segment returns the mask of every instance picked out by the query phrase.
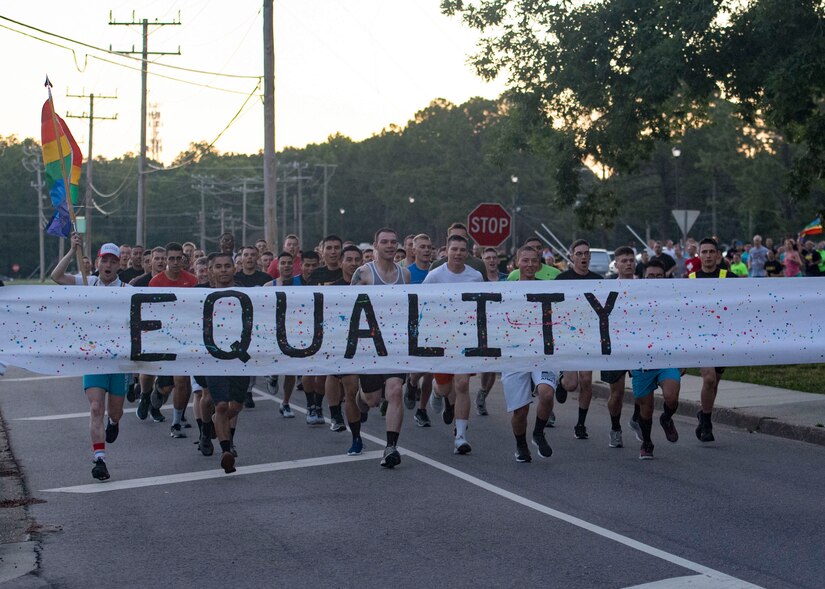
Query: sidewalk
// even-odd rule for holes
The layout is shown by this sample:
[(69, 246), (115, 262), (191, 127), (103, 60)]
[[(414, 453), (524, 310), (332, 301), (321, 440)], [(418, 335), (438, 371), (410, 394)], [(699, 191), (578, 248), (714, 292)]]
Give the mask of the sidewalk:
[[(723, 375), (718, 391), (713, 413), (713, 421), (756, 432), (825, 446), (825, 394), (816, 394), (725, 380)], [(685, 375), (681, 381), (680, 400), (678, 414), (695, 417), (700, 408), (700, 396), (702, 381), (700, 377)], [(605, 400), (609, 394), (609, 385), (597, 380), (598, 373), (594, 373), (593, 396)], [(661, 391), (657, 389), (655, 402), (657, 410), (661, 410), (662, 401)], [(630, 405), (634, 402), (629, 387), (623, 400)]]

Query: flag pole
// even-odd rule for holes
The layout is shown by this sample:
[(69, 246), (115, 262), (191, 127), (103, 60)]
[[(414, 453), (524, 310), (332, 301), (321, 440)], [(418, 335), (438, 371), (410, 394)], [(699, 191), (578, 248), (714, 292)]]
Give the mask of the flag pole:
[[(51, 90), (52, 84), (47, 76), (45, 83), (48, 93), (48, 97), (55, 134), (57, 142), (58, 155), (60, 162), (64, 183), (67, 207), (69, 213), (73, 231), (77, 232), (76, 221), (71, 195), (71, 186), (67, 169), (66, 169), (60, 133)], [(85, 267), (82, 262), (82, 253), (79, 247), (75, 249), (77, 264), (83, 280), (83, 285), (88, 285), (87, 275)]]

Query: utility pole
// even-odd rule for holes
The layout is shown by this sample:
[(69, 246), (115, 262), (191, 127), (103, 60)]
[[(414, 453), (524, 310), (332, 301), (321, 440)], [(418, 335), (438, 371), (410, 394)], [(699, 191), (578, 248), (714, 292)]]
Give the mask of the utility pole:
[[(260, 182), (260, 179), (252, 177), (252, 178), (241, 178), (242, 186), (239, 188), (234, 186), (233, 190), (242, 192), (242, 244), (248, 244), (246, 231), (249, 224), (247, 220), (247, 198), (249, 193), (254, 192), (260, 192), (263, 188), (251, 188), (248, 184), (255, 182)], [(275, 249), (275, 244), (270, 244), (271, 248)]]
[(275, 68), (273, 23), (274, 17), (273, 0), (263, 0), (264, 92), (264, 216), (265, 239), (267, 243), (274, 244), (278, 243), (277, 234), (277, 206), (276, 195), (277, 175), (275, 160)]
[(39, 237), (39, 271), (41, 284), (45, 281), (45, 251), (44, 228), (46, 221), (43, 209), (43, 181), (42, 177), (43, 167), (43, 162), (41, 150), (35, 146), (27, 147), (23, 147), (26, 156), (22, 161), (24, 168), (30, 172), (36, 172), (37, 181), (30, 183), (37, 193), (38, 211), (36, 229)]
[(67, 112), (67, 118), (88, 118), (89, 122), (88, 149), (88, 154), (86, 164), (86, 188), (84, 200), (85, 237), (84, 244), (84, 254), (92, 260), (92, 219), (93, 197), (93, 138), (94, 120), (117, 120), (117, 114), (112, 117), (103, 117), (94, 115), (94, 104), (95, 98), (104, 99), (116, 99), (118, 96), (113, 96), (95, 95), (94, 93), (77, 95), (67, 93), (67, 97), (82, 98), (89, 98), (89, 112), (77, 115)]
[(200, 237), (199, 241), (201, 250), (207, 251), (206, 242), (206, 233), (205, 222), (206, 218), (205, 195), (206, 190), (215, 188), (211, 177), (203, 175), (193, 175), (193, 179), (198, 182), (198, 185), (193, 185), (192, 188), (199, 191), (200, 195), (201, 207), (199, 220), (200, 220)]
[(322, 204), (323, 226), (323, 236), (325, 237), (329, 234), (328, 229), (328, 184), (334, 174), (338, 164), (316, 164), (316, 167), (319, 167), (323, 169), (323, 181)]
[[(139, 53), (133, 46), (131, 51), (120, 51), (116, 53), (127, 54), (141, 54), (141, 118), (140, 151), (138, 162), (137, 204), (136, 227), (136, 243), (143, 244), (147, 243), (146, 238), (146, 189), (145, 185), (147, 110), (148, 55), (181, 55), (180, 46), (176, 52), (148, 52), (148, 29), (149, 23), (148, 19), (136, 20), (134, 11), (130, 22), (118, 22), (113, 19), (111, 10), (109, 25), (134, 26), (139, 24), (142, 28), (142, 49)], [(181, 25), (179, 12), (177, 20), (163, 22), (156, 20), (150, 23), (154, 26)]]

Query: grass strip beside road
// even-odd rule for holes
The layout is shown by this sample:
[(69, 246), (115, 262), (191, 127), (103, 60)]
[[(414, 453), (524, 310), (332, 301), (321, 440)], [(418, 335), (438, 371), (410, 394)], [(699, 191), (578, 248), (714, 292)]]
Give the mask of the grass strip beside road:
[[(762, 385), (810, 393), (825, 394), (825, 364), (802, 364), (798, 365), (760, 366), (734, 367), (727, 367), (722, 378), (726, 380)], [(688, 374), (699, 376), (699, 369), (688, 369)]]

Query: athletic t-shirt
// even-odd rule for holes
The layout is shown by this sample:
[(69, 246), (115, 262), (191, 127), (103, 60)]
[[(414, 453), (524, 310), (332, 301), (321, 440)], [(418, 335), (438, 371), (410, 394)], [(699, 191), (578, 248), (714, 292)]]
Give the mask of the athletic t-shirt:
[(448, 265), (444, 264), (430, 270), (422, 284), (445, 284), (454, 283), (481, 282), (485, 281), (485, 277), (482, 273), (466, 264), (463, 271), (459, 273), (455, 273), (449, 270)]
[[(720, 273), (722, 269), (717, 267), (713, 272), (709, 273), (704, 272), (701, 268), (695, 272), (695, 278), (721, 278)], [(736, 275), (729, 271), (726, 271), (726, 276), (723, 278), (736, 278)]]
[[(473, 256), (468, 256), (465, 264), (476, 270), (482, 275), (483, 281), (488, 281), (486, 274), (486, 268), (482, 260)], [(447, 264), (447, 258), (445, 257), (435, 261), (431, 266), (430, 271)]]
[(340, 267), (335, 270), (331, 270), (325, 267), (318, 267), (311, 275), (308, 284), (313, 285), (330, 285), (343, 278), (343, 273)]
[(777, 260), (770, 260), (765, 262), (764, 267), (765, 271), (769, 277), (778, 277), (783, 276), (783, 267), (781, 263)]
[(262, 286), (272, 281), (271, 277), (268, 273), (257, 270), (253, 274), (248, 275), (242, 272), (237, 272), (234, 276), (234, 278), (236, 285), (244, 287), (253, 287)]
[(147, 273), (142, 275), (130, 282), (131, 285), (137, 287), (148, 287), (153, 277), (152, 273)]
[[(89, 275), (87, 279), (88, 286), (97, 286), (120, 287), (125, 287), (132, 286), (127, 283), (123, 282), (120, 278), (117, 278), (112, 282), (107, 285), (102, 283), (99, 276), (95, 276)], [(78, 274), (79, 275), (74, 275), (76, 285), (83, 285), (83, 280), (82, 275)]]
[(731, 272), (740, 277), (748, 277), (748, 270), (746, 264), (741, 262), (739, 263), (731, 263)]
[(817, 250), (807, 251), (809, 250), (804, 250), (801, 256), (805, 264), (805, 272), (807, 276), (820, 276), (819, 264), (821, 259), (820, 254)]
[(127, 283), (136, 278), (144, 274), (144, 269), (128, 268), (121, 271), (117, 274), (122, 281)]
[(601, 280), (604, 278), (602, 276), (591, 271), (590, 271), (585, 275), (581, 275), (577, 273), (572, 269), (569, 269), (563, 272), (562, 272), (556, 276), (555, 280), (583, 280), (592, 279)]
[[(540, 270), (536, 273), (535, 278), (539, 280), (553, 280), (562, 272), (553, 266), (542, 264)], [(507, 276), (506, 280), (511, 281), (515, 281), (520, 280), (520, 269), (515, 269)]]
[(675, 260), (669, 255), (663, 251), (659, 256), (653, 256), (649, 259), (659, 261), (664, 265), (666, 274), (671, 268), (673, 268), (676, 264)]
[(429, 273), (429, 269), (425, 270), (420, 269), (417, 264), (413, 264), (407, 267), (411, 275), (410, 284), (421, 284)]
[(685, 263), (686, 273), (687, 274), (701, 270), (701, 261), (699, 257), (695, 255), (695, 257), (687, 259)]
[(183, 270), (177, 280), (173, 280), (168, 277), (165, 272), (161, 272), (150, 280), (148, 286), (153, 287), (175, 288), (186, 287), (195, 287), (198, 283), (197, 278), (195, 275)]

